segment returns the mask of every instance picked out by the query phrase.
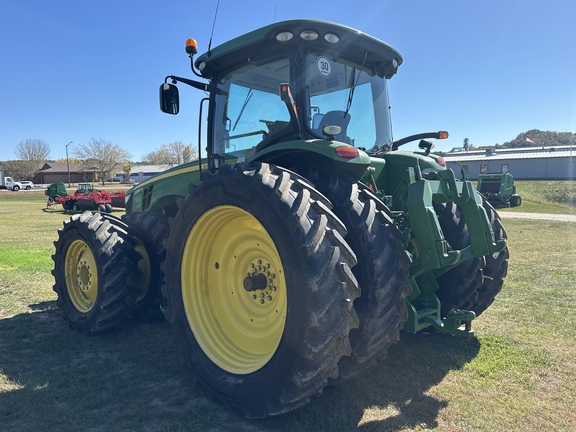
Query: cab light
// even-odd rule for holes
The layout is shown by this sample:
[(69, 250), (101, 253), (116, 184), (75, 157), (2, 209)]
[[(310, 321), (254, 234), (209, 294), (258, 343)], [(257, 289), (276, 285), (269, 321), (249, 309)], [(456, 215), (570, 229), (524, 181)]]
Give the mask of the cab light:
[(198, 53), (198, 46), (196, 40), (192, 38), (190, 38), (186, 40), (186, 53), (192, 56)]
[(327, 42), (335, 44), (339, 42), (339, 38), (337, 35), (330, 33), (328, 33), (324, 35), (324, 38)]
[(439, 131), (438, 134), (438, 139), (447, 139), (449, 135), (447, 131)]
[(300, 33), (300, 37), (305, 40), (310, 41), (316, 40), (318, 37), (318, 33), (309, 30), (307, 31), (303, 31)]
[(444, 158), (443, 157), (439, 157), (437, 160), (438, 164), (442, 167), (446, 167), (446, 162)]
[(355, 147), (349, 146), (340, 146), (335, 149), (335, 152), (338, 157), (345, 159), (351, 159), (355, 158), (359, 156), (359, 152)]
[(288, 31), (285, 31), (280, 33), (276, 36), (277, 41), (284, 42), (291, 40), (293, 37), (293, 33)]

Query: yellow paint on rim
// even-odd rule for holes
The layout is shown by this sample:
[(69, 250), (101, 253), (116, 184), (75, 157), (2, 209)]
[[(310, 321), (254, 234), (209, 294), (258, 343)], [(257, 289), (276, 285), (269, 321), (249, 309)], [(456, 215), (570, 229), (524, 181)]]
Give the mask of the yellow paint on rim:
[(89, 246), (83, 240), (76, 240), (71, 243), (66, 253), (65, 262), (65, 279), (67, 291), (70, 299), (74, 307), (81, 313), (87, 313), (91, 311), (96, 301), (98, 293), (98, 281), (97, 266), (95, 258)]
[[(259, 370), (272, 358), (282, 338), (287, 314), (287, 294), (284, 269), (279, 254), (273, 241), (260, 222), (249, 213), (235, 206), (218, 206), (202, 215), (189, 233), (183, 253), (181, 272), (182, 297), (189, 325), (204, 353), (220, 368), (235, 374), (248, 374)], [(247, 276), (253, 276), (264, 273), (266, 284), (264, 288), (248, 292), (243, 285)]]
[(142, 277), (140, 278), (138, 283), (140, 290), (140, 292), (137, 298), (137, 302), (143, 299), (147, 293), (149, 289), (151, 278), (151, 268), (150, 259), (145, 247), (142, 243), (138, 238), (134, 237), (136, 243), (135, 250), (141, 254), (142, 258), (138, 262), (138, 267), (142, 273)]

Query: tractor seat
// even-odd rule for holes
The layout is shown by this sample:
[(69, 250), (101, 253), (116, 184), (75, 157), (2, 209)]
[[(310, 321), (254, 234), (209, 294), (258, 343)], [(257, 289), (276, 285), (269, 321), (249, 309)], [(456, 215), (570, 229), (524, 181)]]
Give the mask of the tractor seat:
[(324, 135), (323, 130), (324, 126), (329, 125), (334, 125), (342, 127), (342, 133), (334, 136), (335, 140), (349, 144), (353, 143), (352, 142), (351, 138), (347, 136), (347, 128), (349, 124), (351, 118), (350, 114), (340, 110), (334, 110), (326, 113), (322, 118), (318, 127), (318, 131), (319, 131), (321, 135)]

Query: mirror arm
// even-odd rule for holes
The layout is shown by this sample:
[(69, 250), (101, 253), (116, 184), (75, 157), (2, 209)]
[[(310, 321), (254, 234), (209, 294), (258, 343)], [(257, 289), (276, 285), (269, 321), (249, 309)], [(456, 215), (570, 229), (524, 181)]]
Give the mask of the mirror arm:
[(165, 82), (168, 82), (169, 79), (173, 80), (174, 84), (176, 82), (180, 82), (188, 85), (197, 89), (205, 91), (208, 91), (208, 84), (176, 76), (170, 75), (165, 78)]

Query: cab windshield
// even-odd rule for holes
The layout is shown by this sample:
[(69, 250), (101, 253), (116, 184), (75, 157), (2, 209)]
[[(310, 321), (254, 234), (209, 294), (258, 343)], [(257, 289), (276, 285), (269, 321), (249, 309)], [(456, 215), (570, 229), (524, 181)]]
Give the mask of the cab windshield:
[(336, 61), (324, 54), (310, 52), (305, 57), (305, 67), (307, 96), (310, 114), (307, 126), (312, 131), (323, 136), (325, 125), (332, 125), (339, 126), (342, 132), (334, 136), (335, 140), (367, 149), (379, 147), (383, 144), (391, 144), (392, 138), (389, 116), (386, 80), (372, 73), (370, 65), (361, 65), (349, 63), (343, 58)]
[[(290, 113), (286, 103), (279, 96), (279, 85), (298, 81), (290, 76), (290, 62), (288, 58), (281, 58), (259, 64), (253, 63), (219, 76), (215, 95), (213, 148), (215, 153), (233, 155), (241, 162), (253, 153), (255, 147), (263, 141), (294, 139), (296, 130), (302, 130), (302, 139), (332, 139), (369, 150), (392, 142), (392, 138), (389, 117), (386, 80), (372, 73), (370, 65), (353, 64), (342, 58), (336, 61), (322, 53), (309, 52), (304, 55), (300, 72), (303, 84), (302, 92), (293, 88), (291, 92), (294, 98), (305, 97), (297, 104), (304, 113), (298, 113), (299, 127), (290, 124)], [(342, 132), (331, 136), (326, 134), (326, 126), (340, 126)]]

